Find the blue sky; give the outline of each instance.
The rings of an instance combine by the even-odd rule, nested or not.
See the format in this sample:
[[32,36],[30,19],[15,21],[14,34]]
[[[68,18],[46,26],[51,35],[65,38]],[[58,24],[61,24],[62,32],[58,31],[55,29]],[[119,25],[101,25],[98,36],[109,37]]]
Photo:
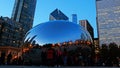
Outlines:
[[[37,26],[36,25],[41,23],[44,22],[49,21],[49,14],[57,8],[61,10],[64,14],[68,16],[70,21],[71,21],[72,14],[77,14],[77,18],[79,22],[79,20],[87,19],[90,23],[94,29],[94,34],[96,38],[97,36],[96,17],[96,11],[95,0],[37,0],[36,10],[35,15],[34,22],[33,26]],[[6,16],[11,18],[13,7],[15,0],[0,0],[0,16],[6,17],[4,16]]]

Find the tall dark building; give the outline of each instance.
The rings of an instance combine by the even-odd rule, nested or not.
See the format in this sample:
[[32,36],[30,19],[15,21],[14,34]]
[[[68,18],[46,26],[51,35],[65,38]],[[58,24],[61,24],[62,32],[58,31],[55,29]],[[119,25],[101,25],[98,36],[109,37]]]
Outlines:
[[60,10],[56,9],[51,13],[50,12],[49,20],[68,20],[69,19],[64,13],[63,14]]
[[[20,23],[21,25],[21,30],[20,34],[21,32],[23,33],[19,35],[22,36],[21,39],[18,39],[23,42],[24,37],[27,32],[28,31],[32,28],[34,17],[36,5],[36,0],[15,0],[15,2],[13,10],[11,19],[16,22]],[[22,44],[21,42],[20,46]]]
[[99,43],[100,45],[104,44],[108,44],[112,42],[116,43],[116,44],[120,45],[120,0],[96,0],[97,15],[97,21],[98,31]]
[[15,0],[15,2],[12,15],[12,20],[16,21],[17,22],[21,23],[23,30],[24,35],[26,32],[32,28],[34,17],[36,5],[36,0]]
[[84,29],[88,31],[90,34],[93,40],[94,38],[94,32],[93,28],[90,24],[88,20],[80,20],[80,25],[84,27]]

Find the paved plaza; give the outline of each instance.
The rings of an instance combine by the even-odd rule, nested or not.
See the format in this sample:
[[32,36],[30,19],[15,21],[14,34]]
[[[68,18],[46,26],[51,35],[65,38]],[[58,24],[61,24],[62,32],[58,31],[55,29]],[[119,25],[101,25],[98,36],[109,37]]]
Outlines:
[[6,66],[0,66],[0,68],[120,68],[118,67],[78,67],[72,66],[60,67],[53,67],[41,66],[8,66],[4,65]]

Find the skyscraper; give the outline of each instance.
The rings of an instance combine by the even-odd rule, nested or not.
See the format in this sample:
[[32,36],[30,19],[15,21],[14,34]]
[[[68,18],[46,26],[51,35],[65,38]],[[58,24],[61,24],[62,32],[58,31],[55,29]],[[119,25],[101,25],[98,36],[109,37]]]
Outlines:
[[50,12],[49,20],[68,20],[68,18],[64,13],[63,14],[60,10],[56,9],[51,13]]
[[16,21],[17,22],[21,23],[23,29],[23,33],[26,33],[30,28],[31,30],[32,24],[33,26],[33,21],[34,17],[36,4],[36,0],[15,0],[15,2],[12,15],[12,20]]
[[77,23],[77,14],[72,14],[72,22]]
[[94,38],[94,30],[92,26],[90,24],[88,20],[80,20],[80,25],[84,27],[84,29],[88,31],[92,38],[93,40]]
[[98,33],[99,41],[100,45],[105,43],[108,44],[112,42],[115,42],[116,44],[120,44],[120,0],[96,0],[97,12],[97,22],[98,26],[97,24],[98,28]]

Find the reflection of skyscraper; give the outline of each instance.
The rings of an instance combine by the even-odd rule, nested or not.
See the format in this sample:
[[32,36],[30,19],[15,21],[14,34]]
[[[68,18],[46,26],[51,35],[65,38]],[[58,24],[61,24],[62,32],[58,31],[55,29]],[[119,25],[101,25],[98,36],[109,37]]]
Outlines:
[[50,12],[49,20],[68,20],[68,18],[64,13],[63,14],[60,10],[56,9],[51,13]]
[[97,10],[97,21],[98,27],[99,41],[100,45],[104,43],[107,43],[114,42],[118,44],[120,44],[120,0],[96,0]]
[[23,32],[24,33],[25,33],[32,27],[33,23],[34,16],[36,4],[36,0],[15,0],[14,8],[13,11],[12,16],[12,20],[13,20],[22,24]]
[[77,23],[77,15],[76,14],[72,14],[72,22]]

